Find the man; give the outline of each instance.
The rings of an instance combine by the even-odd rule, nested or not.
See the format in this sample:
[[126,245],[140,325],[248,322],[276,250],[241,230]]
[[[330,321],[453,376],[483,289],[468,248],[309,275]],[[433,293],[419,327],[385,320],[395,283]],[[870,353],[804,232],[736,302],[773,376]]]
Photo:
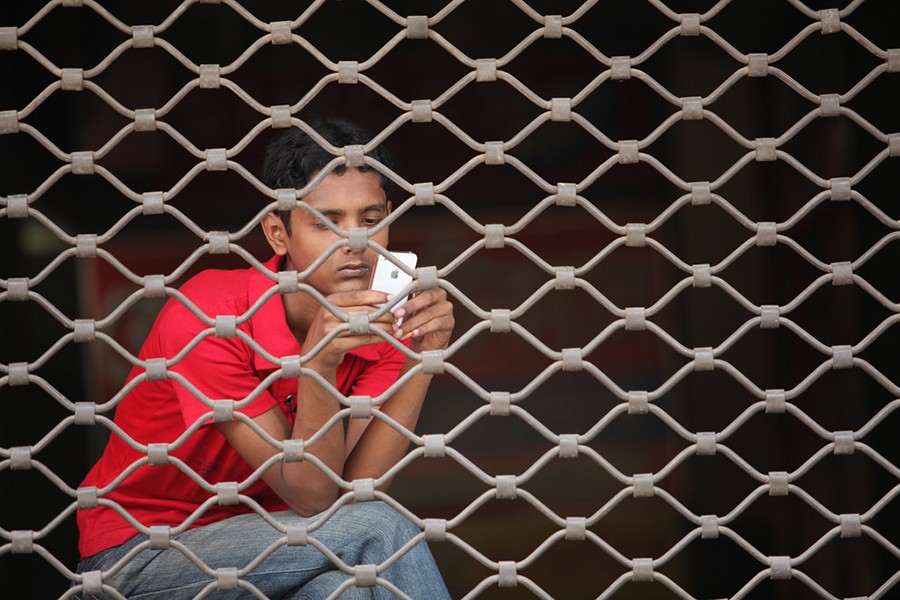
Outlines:
[[[213,597],[248,597],[258,591],[271,598],[324,598],[342,589],[342,598],[393,598],[396,589],[415,599],[449,596],[424,541],[403,549],[421,531],[383,502],[342,502],[336,511],[329,510],[342,493],[339,483],[381,478],[408,450],[408,439],[378,418],[338,420],[335,416],[343,407],[335,394],[378,397],[416,364],[372,329],[404,341],[414,353],[447,348],[454,324],[453,308],[442,289],[421,291],[391,311],[370,319],[369,334],[352,334],[341,320],[303,286],[296,292],[272,295],[273,280],[253,268],[238,271],[204,270],[180,288],[188,303],[171,298],[160,313],[138,357],[143,361],[166,358],[166,376],[135,366],[124,389],[129,391],[117,407],[116,424],[137,444],[148,447],[146,453],[135,451],[114,432],[102,456],[80,487],[97,489],[98,506],[78,511],[82,562],[78,565],[90,592],[97,592],[97,576],[128,598],[190,598],[209,587]],[[311,211],[299,208],[262,218],[262,229],[275,255],[265,265],[271,272],[293,271],[341,313],[374,312],[392,298],[367,288],[377,255],[374,249],[352,250],[343,238]],[[389,215],[388,180],[372,169],[341,166],[325,175],[302,200],[344,233],[359,227],[371,228],[370,240],[386,247],[389,229],[376,227]],[[269,146],[264,169],[266,183],[273,189],[304,188],[334,158],[301,130],[293,128]],[[410,430],[415,427],[431,377],[420,372],[389,395],[379,410]],[[335,147],[364,144],[370,138],[353,123],[332,119],[311,126]],[[235,317],[236,331],[217,337],[196,314]],[[281,358],[301,356],[311,374],[292,379],[280,377]],[[303,460],[283,461],[272,441],[303,440]],[[235,417],[211,417],[213,401],[235,400]],[[352,587],[355,565],[367,574],[362,587]],[[378,147],[369,155],[387,164],[387,154]],[[372,586],[375,566],[379,585]]]

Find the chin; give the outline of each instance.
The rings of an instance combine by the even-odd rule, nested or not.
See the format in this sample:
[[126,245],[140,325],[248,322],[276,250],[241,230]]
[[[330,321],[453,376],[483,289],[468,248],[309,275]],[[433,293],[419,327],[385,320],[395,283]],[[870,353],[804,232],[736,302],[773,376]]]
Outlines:
[[333,292],[339,292],[362,291],[368,289],[369,281],[366,279],[355,279],[341,282],[334,285],[332,289]]

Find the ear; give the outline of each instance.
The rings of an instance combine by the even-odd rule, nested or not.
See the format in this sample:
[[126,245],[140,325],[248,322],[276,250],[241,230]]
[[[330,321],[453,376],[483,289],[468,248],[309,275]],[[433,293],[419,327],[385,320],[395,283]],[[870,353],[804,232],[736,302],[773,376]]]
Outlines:
[[284,256],[287,252],[287,242],[288,236],[281,218],[275,212],[270,212],[264,216],[261,222],[261,226],[264,234],[269,244],[275,253],[280,256]]
[[[385,247],[389,247],[389,232],[390,228],[389,227],[384,230],[385,239],[384,242]],[[386,203],[386,211],[389,216],[392,210],[392,205],[389,199]]]

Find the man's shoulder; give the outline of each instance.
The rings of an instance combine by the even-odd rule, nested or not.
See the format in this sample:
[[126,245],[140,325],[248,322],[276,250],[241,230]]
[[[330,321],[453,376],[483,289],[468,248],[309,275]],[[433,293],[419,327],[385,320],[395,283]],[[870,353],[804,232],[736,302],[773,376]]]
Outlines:
[[160,321],[165,323],[178,322],[189,317],[197,309],[208,316],[223,314],[242,314],[255,299],[250,297],[250,281],[251,275],[249,269],[207,269],[194,274],[178,288],[178,293],[169,299],[160,314]]
[[246,301],[253,302],[265,291],[273,285],[272,281],[253,267],[239,269],[208,269],[198,272],[182,284],[179,291],[195,302],[207,305],[216,305],[220,303],[225,303]]
[[[274,283],[264,274],[251,265],[245,268],[231,269],[205,269],[191,276],[178,290],[196,303],[206,306],[215,306],[222,304],[253,302],[267,289]],[[274,268],[273,259],[263,264],[264,268]]]
[[183,293],[192,297],[213,299],[226,297],[241,293],[246,294],[250,277],[250,269],[206,269],[195,274],[182,284],[179,290]]

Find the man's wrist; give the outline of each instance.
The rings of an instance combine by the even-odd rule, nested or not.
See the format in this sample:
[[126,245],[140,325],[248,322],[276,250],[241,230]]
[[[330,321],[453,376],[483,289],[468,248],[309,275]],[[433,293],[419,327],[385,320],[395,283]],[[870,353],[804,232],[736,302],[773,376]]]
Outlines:
[[304,367],[314,371],[323,377],[329,380],[333,380],[335,378],[337,369],[341,361],[334,362],[324,359],[320,356],[316,356],[304,364]]

